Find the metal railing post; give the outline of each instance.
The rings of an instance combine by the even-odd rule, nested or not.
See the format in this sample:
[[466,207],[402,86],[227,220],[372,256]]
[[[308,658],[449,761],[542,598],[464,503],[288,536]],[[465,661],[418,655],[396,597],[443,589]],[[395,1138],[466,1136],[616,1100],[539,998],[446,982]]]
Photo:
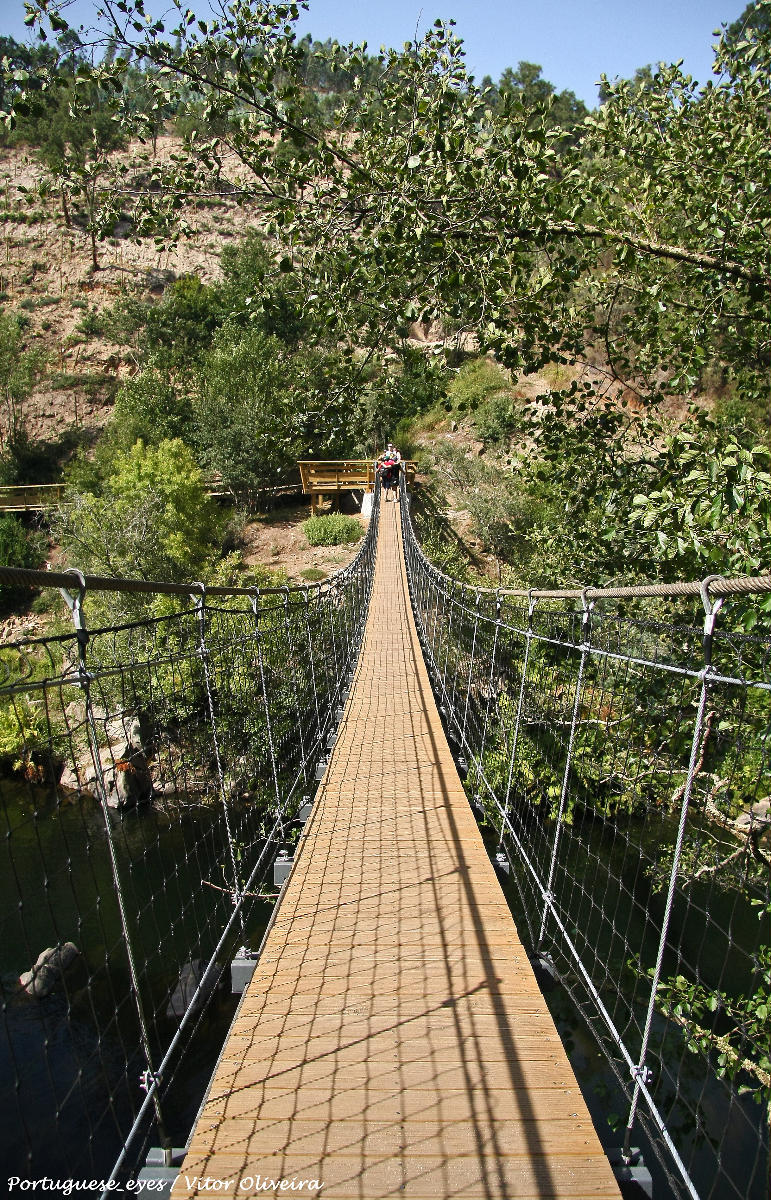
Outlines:
[[476,647],[479,621],[480,617],[481,594],[478,590],[476,593],[476,609],[468,676],[466,688],[466,698],[463,721],[461,736],[461,743],[464,747],[466,743],[466,735],[471,689],[471,683],[476,652]]
[[258,663],[265,716],[267,741],[269,750],[274,788],[277,818],[281,837],[283,840],[284,832],[283,813],[273,737],[272,726],[264,665],[264,658],[262,650],[263,633],[260,627],[259,590],[258,588],[250,601],[254,617],[255,635],[258,657]]
[[488,678],[486,705],[479,751],[477,756],[480,774],[482,773],[482,766],[488,731],[493,689],[493,684],[497,653],[498,642],[501,624],[502,602],[502,595],[497,591],[495,599],[495,619],[493,644],[491,652],[490,667]]
[[650,1081],[651,1075],[646,1063],[656,998],[660,981],[663,961],[669,930],[691,796],[700,750],[705,711],[711,685],[713,636],[716,619],[723,602],[719,599],[713,602],[709,594],[709,584],[714,577],[709,577],[702,583],[701,596],[705,611],[703,639],[704,666],[700,674],[700,694],[695,720],[687,775],[681,806],[679,823],[657,953],[642,1038],[639,1058],[632,1071],[634,1086],[623,1144],[623,1155],[629,1157],[632,1132],[640,1096],[641,1085]]
[[304,728],[305,724],[304,715],[301,711],[294,655],[291,651],[292,639],[289,617],[289,588],[284,591],[284,623],[287,645],[288,659],[291,666],[291,671],[295,712],[303,766],[303,773],[305,777],[305,766],[307,761]]
[[544,906],[539,934],[535,949],[537,954],[541,952],[549,910],[554,899],[552,890],[568,790],[576,731],[581,700],[584,670],[587,656],[591,647],[591,614],[594,602],[588,602],[585,590],[582,596],[583,613],[582,618],[582,639],[578,648],[581,655],[576,683],[566,760],[555,827],[555,831],[548,877],[544,897]]
[[[146,1066],[139,1083],[146,1089],[160,1081],[154,1068],[147,1020],[142,999],[136,962],[114,840],[105,780],[91,695],[91,684],[93,677],[87,668],[87,650],[89,635],[83,610],[86,587],[85,577],[80,571],[70,570],[79,586],[75,596],[65,588],[60,589],[72,616],[78,647],[78,667],[74,681],[83,692],[90,753],[94,769],[99,801],[103,817],[109,854],[113,885],[117,901],[122,935],[127,957],[131,986],[140,1032],[140,1041]],[[166,1129],[157,1088],[153,1091],[153,1109],[160,1143],[166,1165],[170,1167],[172,1159],[172,1143]]]
[[[207,708],[211,729],[220,798],[222,807],[233,879],[233,888],[231,896],[234,906],[238,907],[242,898],[242,892],[237,861],[235,842],[231,826],[227,798],[227,790],[221,756],[216,720],[213,689],[209,664],[210,651],[207,645],[206,584],[196,583],[198,591],[190,593],[195,605],[199,636],[198,656],[201,662],[207,699]],[[243,915],[241,923],[243,938]]]
[[502,849],[506,824],[509,818],[509,808],[514,766],[519,737],[529,663],[530,652],[533,638],[532,625],[534,611],[537,600],[530,591],[528,599],[528,626],[525,638],[525,651],[514,727],[504,803],[498,847],[498,852]]
[[313,645],[311,637],[310,624],[310,605],[309,588],[304,588],[305,621],[309,661],[316,717],[317,731],[317,741],[320,734],[321,728],[321,722],[317,689]]

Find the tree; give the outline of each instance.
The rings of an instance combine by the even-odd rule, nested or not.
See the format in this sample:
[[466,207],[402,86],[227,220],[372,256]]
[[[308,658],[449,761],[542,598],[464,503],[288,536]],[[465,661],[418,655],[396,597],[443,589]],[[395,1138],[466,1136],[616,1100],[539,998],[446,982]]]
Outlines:
[[272,483],[294,465],[296,454],[296,434],[293,426],[294,410],[287,358],[281,342],[256,330],[245,332],[236,326],[226,325],[220,332],[211,351],[204,360],[194,404],[195,438],[199,456],[208,471],[218,474],[226,485],[240,492],[253,492]]
[[65,550],[67,561],[87,573],[122,577],[183,582],[208,577],[220,550],[221,519],[212,501],[207,498],[202,478],[189,449],[178,439],[162,440],[158,446],[146,446],[140,441],[115,459],[113,472],[105,484],[103,494],[72,492],[54,520],[54,531]]
[[[553,85],[542,77],[542,66],[521,60],[516,69],[506,68],[495,86],[488,75],[482,81],[481,88],[496,109],[500,106],[502,98],[507,96],[530,111],[536,122],[540,116],[550,125],[573,135],[588,114],[586,106],[573,92],[566,89],[558,93]],[[560,141],[560,147],[575,139],[571,137]]]
[[679,577],[697,578],[710,574],[730,576],[759,574],[767,565],[764,556],[771,541],[771,454],[764,445],[748,446],[715,436],[719,432],[704,419],[705,430],[687,423],[666,443],[657,474],[660,485],[634,497],[632,511],[633,527],[648,538],[659,575],[667,575],[666,564],[676,560]]
[[289,273],[276,273],[275,260],[264,237],[258,230],[250,229],[242,240],[223,249],[222,260],[223,283],[220,292],[222,310],[237,324],[258,329],[267,334],[275,336],[288,345],[296,345],[312,332],[302,312],[302,295],[298,293],[297,280]]
[[157,360],[151,358],[142,371],[124,382],[116,397],[108,440],[116,450],[128,450],[140,439],[146,446],[157,446],[163,441],[178,439],[184,441],[190,441],[192,422],[192,406],[186,390],[171,379],[168,370],[160,366]]
[[27,348],[24,335],[24,325],[19,315],[0,313],[0,457],[3,473],[8,483],[16,482],[15,466],[28,441],[24,404],[43,369],[44,357],[40,351]]
[[727,26],[724,36],[725,55],[730,56],[737,52],[741,55],[742,48],[741,43],[760,34],[766,38],[771,31],[771,11],[768,6],[753,0],[746,7],[736,21]]
[[11,106],[15,97],[22,91],[29,76],[43,68],[52,66],[56,60],[56,54],[52,47],[45,45],[31,46],[18,42],[11,37],[0,36],[0,62],[2,66],[0,73],[0,110],[4,111]]
[[[767,25],[755,19],[744,40],[717,47],[718,80],[699,90],[678,66],[659,68],[641,90],[624,81],[607,84],[605,104],[585,122],[578,142],[566,152],[549,116],[505,93],[494,109],[466,73],[463,50],[450,25],[440,23],[403,51],[382,52],[375,70],[362,49],[339,50],[335,62],[353,80],[355,101],[344,105],[331,129],[309,108],[302,71],[307,58],[294,37],[297,5],[263,3],[227,10],[208,22],[182,12],[174,29],[146,19],[142,0],[129,0],[89,36],[91,51],[113,39],[118,54],[79,74],[81,93],[96,85],[131,128],[125,93],[129,59],[142,58],[159,101],[174,106],[192,92],[200,97],[211,136],[191,139],[175,162],[154,165],[148,179],[123,184],[139,232],[177,227],[179,197],[215,193],[257,202],[272,220],[268,231],[285,246],[279,265],[307,295],[306,317],[366,344],[417,315],[433,314],[476,330],[483,346],[494,350],[511,366],[535,370],[551,357],[577,360],[603,350],[612,377],[647,398],[690,389],[710,363],[719,363],[746,392],[758,395],[767,387],[768,355],[767,299],[771,280],[771,250],[765,230],[771,218],[771,144],[766,73],[771,54]],[[44,105],[52,89],[43,77],[21,104]],[[528,65],[516,87],[549,89]],[[225,176],[226,157],[239,164],[238,182]],[[54,7],[38,0],[37,20]],[[760,0],[755,13],[768,13],[769,0]]]
[[[69,228],[73,226],[73,204],[82,203],[85,209],[85,227],[90,239],[93,269],[98,269],[97,240],[114,222],[115,213],[108,206],[102,211],[109,169],[109,153],[124,144],[122,128],[103,91],[90,79],[81,39],[74,30],[64,27],[58,33],[55,52],[51,46],[31,58],[30,66],[21,74],[29,76],[35,70],[42,71],[51,83],[46,107],[25,101],[23,92],[14,104],[21,118],[16,130],[16,139],[29,141],[49,175],[43,189],[53,188],[60,197],[65,225]],[[106,53],[105,66],[109,68],[113,59]]]
[[[7,567],[38,569],[45,554],[45,539],[39,535],[31,534],[17,517],[11,514],[0,515],[0,565]],[[29,590],[26,586],[16,587],[4,583],[0,588],[0,613],[17,603],[29,603]]]

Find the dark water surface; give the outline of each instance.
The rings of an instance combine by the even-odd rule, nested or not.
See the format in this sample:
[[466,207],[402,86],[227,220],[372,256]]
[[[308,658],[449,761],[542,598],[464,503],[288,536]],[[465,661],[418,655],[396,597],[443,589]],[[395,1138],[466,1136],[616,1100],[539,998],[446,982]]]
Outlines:
[[[5,825],[0,858],[0,1177],[97,1179],[109,1174],[144,1095],[139,1082],[145,1065],[102,812],[92,799],[63,804],[49,792],[2,782]],[[166,1010],[183,965],[192,959],[207,962],[232,911],[230,897],[203,882],[225,883],[219,810],[199,805],[168,814],[149,807],[111,817],[141,994],[156,1067],[179,1025]],[[224,975],[162,1100],[163,1116],[174,1146],[184,1144],[233,1016],[237,998],[230,995],[228,960],[241,940],[258,945],[271,911],[269,903],[255,902],[243,934],[239,927],[222,957]],[[82,957],[52,993],[43,999],[30,998],[17,984],[20,973],[29,970],[41,951],[66,940],[75,943]]]

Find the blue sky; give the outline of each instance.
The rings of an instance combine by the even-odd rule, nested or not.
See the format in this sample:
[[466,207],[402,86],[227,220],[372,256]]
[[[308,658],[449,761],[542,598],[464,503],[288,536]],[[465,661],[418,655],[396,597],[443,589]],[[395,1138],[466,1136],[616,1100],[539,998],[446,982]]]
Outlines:
[[[506,66],[515,66],[521,60],[540,63],[545,77],[558,88],[572,90],[589,105],[596,103],[596,82],[603,71],[611,77],[633,75],[636,66],[684,58],[686,69],[702,83],[709,78],[712,61],[712,31],[722,23],[732,22],[744,10],[747,0],[388,0],[357,2],[350,0],[311,0],[309,13],[303,16],[299,29],[321,39],[330,36],[344,42],[366,40],[373,52],[383,44],[400,46],[439,17],[456,19],[458,32],[465,42],[469,66],[478,79],[488,73],[496,80]],[[24,38],[23,0],[0,0],[1,32]],[[85,23],[97,5],[89,0],[74,0],[70,13]],[[147,10],[159,17],[167,6],[165,0],[147,0]],[[205,0],[193,0],[190,6],[203,13]]]

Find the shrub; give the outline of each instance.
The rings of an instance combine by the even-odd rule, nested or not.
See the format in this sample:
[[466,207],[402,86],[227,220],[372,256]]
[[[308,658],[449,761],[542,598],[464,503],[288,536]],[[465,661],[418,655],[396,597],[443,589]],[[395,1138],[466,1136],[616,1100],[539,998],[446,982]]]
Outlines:
[[501,369],[487,358],[480,358],[467,363],[461,367],[449,385],[447,392],[453,408],[459,412],[475,410],[482,402],[495,393],[507,390],[509,386],[507,378]]
[[[0,517],[0,565],[7,567],[15,567],[34,569],[40,566],[43,555],[43,538],[39,535],[29,534],[19,520],[8,513]],[[31,595],[28,587],[17,588],[10,585],[2,585],[0,589],[0,612]]]
[[[105,483],[103,495],[70,492],[69,503],[61,508],[54,519],[54,533],[65,550],[67,561],[88,573],[180,582],[209,578],[220,552],[222,519],[215,505],[207,498],[202,478],[189,449],[178,438],[147,447],[139,440],[128,452],[116,456],[112,474]],[[92,595],[91,606],[98,604],[104,615],[118,620],[122,613],[141,609],[143,601],[123,594]]]
[[42,749],[45,745],[45,721],[40,702],[35,703],[22,695],[0,707],[0,762],[7,763],[15,771],[29,769],[33,752]]
[[362,525],[356,518],[335,513],[312,517],[303,523],[303,529],[310,545],[314,546],[325,545],[330,546],[354,543],[362,537]]
[[498,443],[506,441],[516,430],[519,424],[514,406],[514,402],[511,396],[505,393],[497,393],[484,400],[477,409],[475,422],[478,436],[485,442]]
[[77,331],[87,336],[102,336],[104,332],[104,321],[95,307],[85,312],[80,322],[77,323],[75,327]]

